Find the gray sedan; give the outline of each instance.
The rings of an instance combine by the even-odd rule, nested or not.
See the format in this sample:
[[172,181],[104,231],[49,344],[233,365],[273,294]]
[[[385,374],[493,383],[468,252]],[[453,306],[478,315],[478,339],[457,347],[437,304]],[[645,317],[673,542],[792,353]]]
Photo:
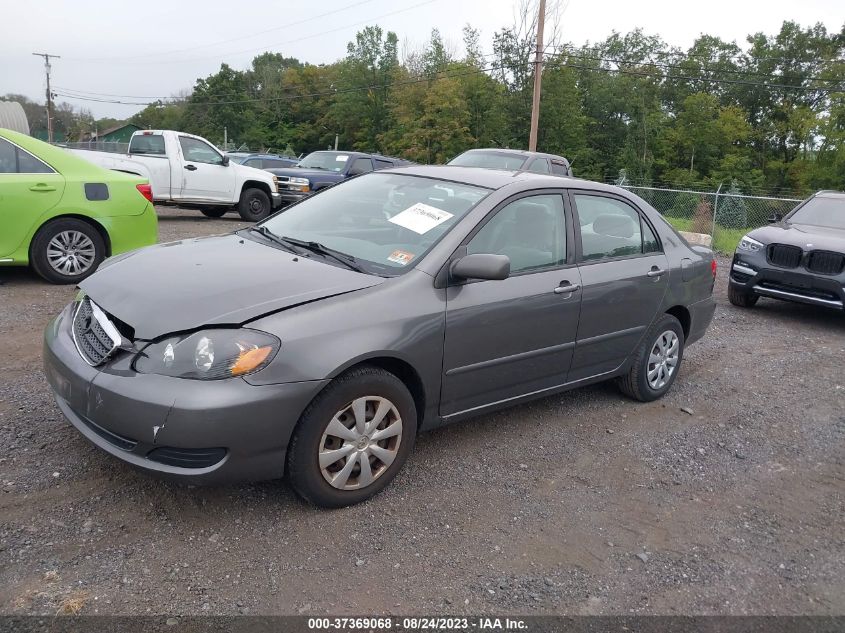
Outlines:
[[251,228],[231,234],[158,245],[112,258],[82,284],[77,298],[45,330],[44,358],[47,377],[65,417],[92,443],[137,468],[193,482],[271,479],[286,475],[299,495],[320,506],[337,507],[365,500],[386,486],[405,462],[419,432],[598,381],[616,379],[624,394],[644,402],[663,396],[679,374],[685,346],[703,336],[713,316],[715,263],[711,250],[688,245],[645,201],[620,188],[568,178],[449,166],[392,169],[357,177],[305,200]]

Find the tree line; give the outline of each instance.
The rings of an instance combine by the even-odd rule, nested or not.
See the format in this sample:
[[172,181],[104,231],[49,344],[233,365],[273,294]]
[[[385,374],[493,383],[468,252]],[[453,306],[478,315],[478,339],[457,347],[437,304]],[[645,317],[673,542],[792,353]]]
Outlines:
[[[777,34],[749,34],[746,47],[703,34],[685,51],[669,45],[661,37],[637,30],[578,47],[560,42],[554,32],[544,58],[538,150],[565,155],[580,178],[658,185],[726,187],[747,193],[764,191],[800,195],[822,188],[845,189],[845,30],[829,33],[821,23],[808,27],[785,21]],[[441,163],[471,147],[527,148],[533,78],[533,22],[524,11],[522,22],[494,33],[490,52],[484,53],[478,31],[466,25],[460,54],[435,30],[422,50],[401,54],[397,35],[373,25],[362,30],[348,46],[346,57],[332,64],[314,65],[270,51],[255,57],[247,70],[237,70],[223,63],[215,74],[197,80],[189,96],[150,103],[130,120],[143,127],[175,129],[198,134],[222,145],[225,127],[230,139],[253,150],[270,148],[297,154],[333,146],[337,134],[341,149],[381,152],[423,163]]]

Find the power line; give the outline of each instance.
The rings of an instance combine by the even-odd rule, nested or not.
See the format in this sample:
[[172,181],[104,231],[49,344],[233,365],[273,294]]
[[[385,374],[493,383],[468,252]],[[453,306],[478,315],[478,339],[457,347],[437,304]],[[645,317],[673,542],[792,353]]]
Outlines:
[[[154,52],[142,57],[167,55],[216,46],[246,39],[255,39],[256,36],[293,27],[349,10],[374,1],[375,0],[361,0],[361,1],[327,12],[294,22],[290,22],[283,25],[237,37],[184,48],[165,51]],[[125,61],[143,58],[138,56],[133,56],[129,57],[93,58],[70,58],[76,61],[101,61],[105,62],[112,61]]]
[[[230,56],[259,51],[266,51],[270,48],[299,42],[334,33],[358,26],[369,24],[373,21],[403,13],[438,1],[440,0],[423,0],[425,1],[407,7],[361,21],[344,25],[337,28],[289,40],[267,44],[259,47],[184,59],[166,60],[159,60],[139,62],[127,61],[123,63],[134,65],[168,65],[186,63],[211,59],[219,59],[223,56]],[[74,61],[97,63],[107,63],[115,60],[74,59]]]

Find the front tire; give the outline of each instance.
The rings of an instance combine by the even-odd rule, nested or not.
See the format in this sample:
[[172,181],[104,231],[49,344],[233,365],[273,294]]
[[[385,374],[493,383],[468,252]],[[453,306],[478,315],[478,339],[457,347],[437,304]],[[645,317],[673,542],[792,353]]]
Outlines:
[[728,296],[730,303],[736,306],[746,308],[753,308],[760,297],[754,293],[746,291],[739,288],[735,288],[732,284],[729,284],[728,289]]
[[264,219],[271,214],[272,208],[269,196],[263,190],[255,188],[251,188],[243,191],[238,207],[238,211],[241,217],[246,221],[256,222]]
[[684,347],[684,333],[680,321],[670,314],[664,314],[650,329],[645,337],[627,374],[619,378],[619,386],[622,392],[631,398],[644,402],[652,401],[661,397],[670,389],[678,374],[683,357]]
[[36,273],[49,282],[55,284],[77,284],[94,272],[105,257],[106,249],[104,241],[98,230],[87,222],[74,218],[60,218],[49,222],[39,229],[32,242],[30,253],[31,264]]
[[226,214],[230,210],[226,207],[205,207],[200,209],[201,213],[205,216],[211,218],[219,218]]
[[414,400],[407,388],[395,375],[376,367],[362,367],[346,373],[332,381],[304,411],[289,444],[287,458],[287,473],[293,489],[305,500],[320,507],[337,508],[362,502],[384,489],[398,473],[412,449],[416,435],[417,417]]

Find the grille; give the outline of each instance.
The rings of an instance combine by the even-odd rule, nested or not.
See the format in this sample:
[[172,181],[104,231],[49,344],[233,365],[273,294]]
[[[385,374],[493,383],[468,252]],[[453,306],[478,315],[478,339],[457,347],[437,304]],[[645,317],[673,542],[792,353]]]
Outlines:
[[149,452],[146,457],[151,460],[162,464],[184,468],[204,468],[212,466],[216,464],[226,456],[226,448],[220,448],[194,449],[170,447],[160,447]]
[[798,247],[780,244],[773,244],[769,246],[767,253],[769,263],[776,266],[786,268],[794,268],[798,267],[801,261],[803,253],[802,249]]
[[845,255],[838,253],[823,251],[815,251],[811,253],[807,266],[807,270],[823,274],[830,274],[835,275],[841,273],[845,265]]
[[[85,297],[79,306],[73,320],[73,338],[78,351],[83,358],[90,364],[95,366],[103,363],[106,359],[117,347],[120,341],[115,329],[103,312],[92,303],[89,298]],[[106,328],[115,331],[115,337],[110,336]]]
[[815,288],[808,288],[793,286],[788,284],[770,281],[762,281],[759,285],[764,288],[786,292],[803,296],[833,301],[838,301],[839,297],[835,293],[821,289]]

